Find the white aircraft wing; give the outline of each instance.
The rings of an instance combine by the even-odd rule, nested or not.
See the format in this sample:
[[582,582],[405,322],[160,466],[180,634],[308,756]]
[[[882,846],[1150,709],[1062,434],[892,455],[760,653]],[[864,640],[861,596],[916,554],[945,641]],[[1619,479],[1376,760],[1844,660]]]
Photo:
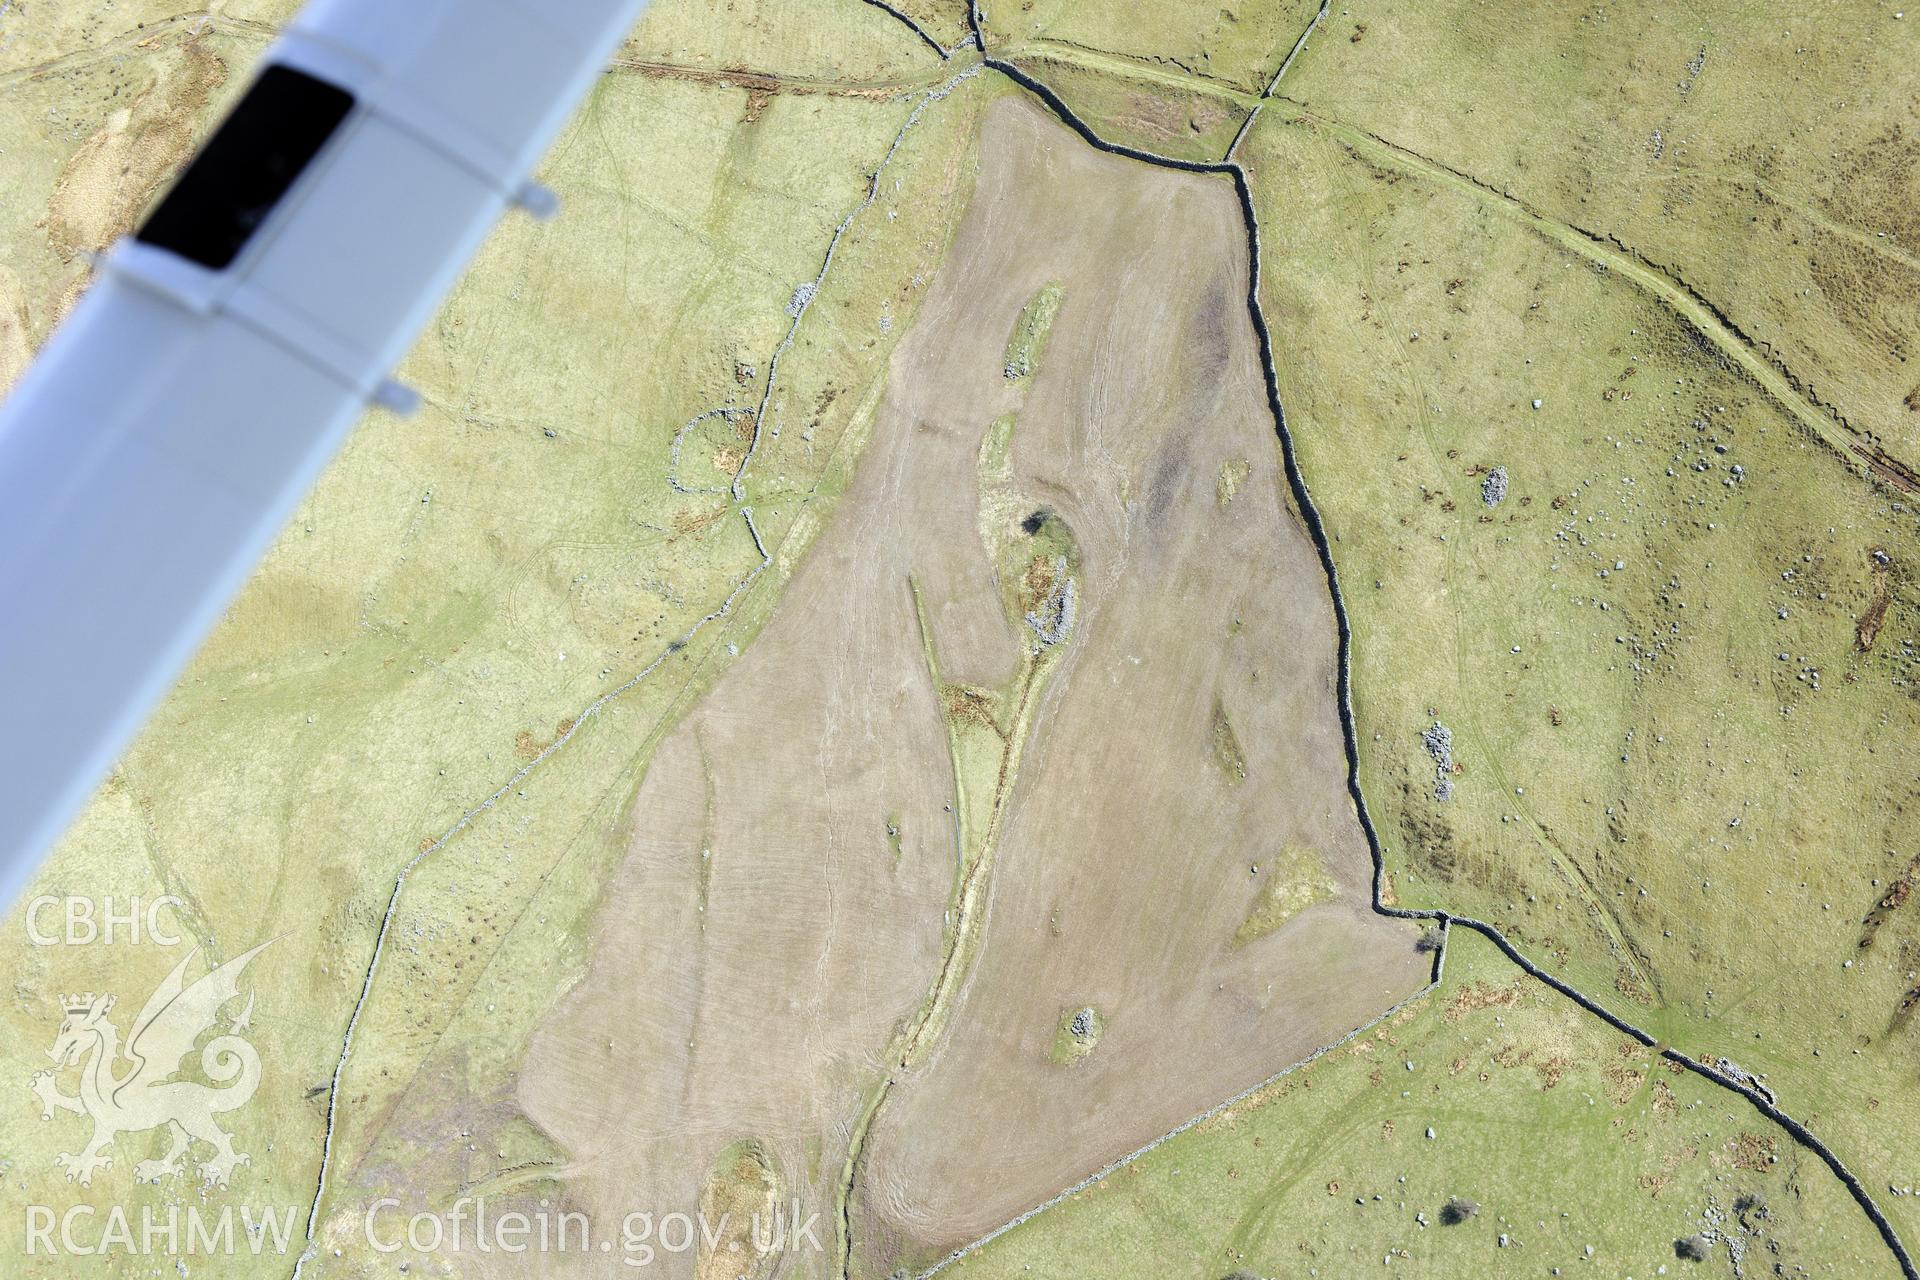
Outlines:
[[93,284],[0,409],[0,909],[7,907],[176,676],[370,401],[405,411],[413,397],[387,377],[501,214],[516,203],[544,216],[553,199],[527,177],[636,18],[644,0],[314,0],[265,54],[256,81],[138,232],[109,252]]

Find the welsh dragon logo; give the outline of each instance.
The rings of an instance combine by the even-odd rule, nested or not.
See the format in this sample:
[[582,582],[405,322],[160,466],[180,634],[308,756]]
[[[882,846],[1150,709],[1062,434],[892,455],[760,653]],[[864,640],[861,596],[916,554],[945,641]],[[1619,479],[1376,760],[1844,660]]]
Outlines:
[[[116,998],[88,993],[63,998],[64,1020],[48,1053],[58,1070],[36,1072],[31,1086],[43,1105],[43,1120],[51,1120],[56,1109],[92,1118],[94,1134],[79,1153],[58,1153],[53,1160],[69,1180],[88,1187],[96,1170],[111,1167],[116,1137],[167,1126],[170,1146],[162,1159],[141,1161],[134,1168],[135,1179],[146,1182],[182,1174],[193,1142],[212,1147],[212,1155],[199,1163],[199,1175],[207,1185],[227,1186],[234,1167],[251,1162],[214,1118],[248,1103],[263,1076],[259,1056],[241,1033],[249,1029],[253,1000],[201,1049],[199,1062],[204,1075],[222,1088],[173,1078],[200,1037],[214,1026],[222,1007],[237,996],[241,972],[271,940],[217,967],[188,986],[183,977],[198,948],[181,961],[148,998],[122,1044],[120,1029],[109,1016]],[[59,1091],[56,1074],[79,1066],[78,1093],[70,1096]]]

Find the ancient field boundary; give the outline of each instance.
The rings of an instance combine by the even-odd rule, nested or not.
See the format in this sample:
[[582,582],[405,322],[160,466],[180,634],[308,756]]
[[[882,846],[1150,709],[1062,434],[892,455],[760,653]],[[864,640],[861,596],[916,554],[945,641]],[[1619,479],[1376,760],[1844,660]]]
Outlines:
[[[1435,974],[1441,973],[1446,939],[1452,926],[1464,926],[1487,938],[1523,971],[1665,1059],[1745,1098],[1756,1110],[1785,1130],[1797,1143],[1820,1158],[1850,1192],[1894,1256],[1906,1280],[1920,1280],[1920,1271],[1889,1221],[1858,1178],[1823,1141],[1752,1086],[1737,1081],[1665,1044],[1527,958],[1492,924],[1439,909],[1417,910],[1386,905],[1381,896],[1385,875],[1384,849],[1359,784],[1359,740],[1352,706],[1351,627],[1328,535],[1304,476],[1280,398],[1271,337],[1259,295],[1262,259],[1258,216],[1246,171],[1235,161],[1201,162],[1165,157],[1103,139],[1050,88],[1016,66],[987,54],[977,0],[970,0],[970,19],[986,66],[1001,73],[1044,103],[1061,121],[1097,150],[1173,170],[1230,176],[1242,210],[1249,250],[1248,310],[1255,330],[1269,404],[1281,445],[1287,480],[1325,574],[1337,625],[1338,649],[1338,700],[1347,769],[1347,788],[1368,841],[1373,867],[1371,908],[1378,914],[1398,919],[1435,921],[1443,930]],[[1069,1195],[1100,1179],[1195,1123],[1191,1121],[1143,1149],[1110,1165],[1062,1195]],[[935,1271],[1033,1216],[1035,1209],[949,1256]],[[1771,365],[1748,353],[1774,374]]]
[[251,38],[265,43],[280,33],[275,25],[201,11],[180,13],[153,20],[95,44],[72,50],[37,63],[0,70],[0,86],[31,79],[120,56],[175,28],[188,27],[191,35],[210,28],[231,36]]
[[881,176],[890,164],[906,136],[919,121],[928,106],[945,98],[964,81],[978,74],[982,67],[974,65],[954,75],[940,85],[925,92],[897,133],[888,150],[874,169],[864,197],[837,226],[828,244],[820,269],[813,280],[799,287],[789,308],[793,321],[769,359],[766,383],[759,406],[753,416],[753,431],[749,446],[731,483],[731,498],[737,505],[745,501],[744,485],[748,470],[760,445],[767,412],[771,406],[780,359],[792,346],[805,313],[811,306],[832,265],[842,240],[853,224],[877,199]]
[[514,773],[499,788],[459,817],[443,834],[408,860],[398,873],[379,927],[358,998],[351,1012],[329,1086],[320,1168],[306,1227],[307,1246],[296,1260],[292,1275],[297,1278],[317,1247],[316,1230],[330,1170],[340,1086],[352,1051],[353,1038],[370,996],[404,887],[415,869],[490,809],[540,765],[566,745],[587,720],[652,674],[710,624],[729,615],[738,599],[772,562],[748,509],[740,509],[761,560],[735,586],[719,606],[696,622],[682,637],[668,644],[652,662],[615,688],[594,699],[552,743]]
[[[463,813],[444,833],[409,859],[398,872],[375,938],[358,998],[350,1014],[329,1086],[320,1164],[306,1226],[305,1245],[290,1274],[297,1280],[318,1248],[317,1228],[331,1170],[341,1085],[352,1052],[354,1035],[370,997],[404,887],[415,869],[493,807],[544,762],[564,747],[587,720],[640,684],[713,623],[729,616],[742,595],[774,562],[745,501],[744,480],[759,440],[761,419],[770,403],[780,355],[788,351],[830,268],[841,241],[854,222],[876,200],[882,175],[929,104],[947,97],[962,82],[978,74],[982,67],[973,65],[923,93],[869,178],[864,197],[833,231],[818,273],[796,298],[792,322],[768,363],[767,384],[754,425],[754,438],[730,489],[734,508],[740,514],[760,560],[734,585],[721,603],[665,647],[653,661],[618,686],[596,697],[571,721],[565,731],[478,804]],[[675,436],[669,466],[677,468],[677,448],[685,426]]]

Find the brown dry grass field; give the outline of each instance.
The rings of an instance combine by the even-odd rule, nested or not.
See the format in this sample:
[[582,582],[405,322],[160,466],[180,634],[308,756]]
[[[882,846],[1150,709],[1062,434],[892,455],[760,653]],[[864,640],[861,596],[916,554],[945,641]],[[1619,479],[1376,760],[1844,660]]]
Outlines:
[[[821,533],[756,642],[660,745],[626,819],[627,847],[595,918],[586,977],[553,1008],[519,1073],[519,1108],[565,1152],[564,1202],[608,1221],[635,1204],[684,1204],[715,1193],[708,1172],[745,1142],[764,1155],[775,1183],[834,1222],[851,1161],[862,1274],[931,1259],[1369,1018],[1425,981],[1413,934],[1366,911],[1367,854],[1342,790],[1332,692],[1332,621],[1308,545],[1284,502],[1242,301],[1246,274],[1226,188],[1098,157],[1029,104],[1003,96],[985,116],[975,195],[915,327],[899,348],[840,515]],[[955,876],[987,852],[969,845],[940,690],[1005,684],[1030,638],[1004,608],[983,529],[980,457],[992,423],[1011,413],[1013,486],[1025,506],[1050,508],[1078,539],[1081,607],[1056,674],[1032,711],[1031,747],[1012,776],[981,922],[956,921]],[[1005,377],[1007,338],[1029,300],[1051,283],[1066,297],[1032,379]],[[946,955],[966,967],[956,1007],[917,1053],[896,1035],[933,996]],[[1335,887],[1334,899],[1274,920],[1275,875],[1298,873],[1303,849]],[[1063,1065],[1048,1053],[1067,1004],[1091,1005],[1107,1030],[1090,1054]],[[1176,246],[1198,226],[1218,254],[1201,269]],[[1217,715],[1228,717],[1239,768],[1221,766]],[[810,1275],[832,1261],[799,1256],[789,1264]]]
[[[1029,102],[1000,101],[985,121],[976,194],[916,331],[896,352],[889,402],[948,431],[979,432],[1001,412],[1017,413],[1010,449],[1016,487],[1066,520],[1081,546],[1082,606],[1070,650],[1041,700],[996,857],[980,956],[940,1045],[898,1081],[878,1115],[857,1186],[861,1275],[925,1263],[1352,1028],[1420,986],[1428,970],[1407,927],[1368,912],[1366,847],[1346,797],[1333,699],[1333,621],[1316,560],[1285,500],[1244,303],[1246,268],[1232,191],[1217,180],[1172,174],[1096,154]],[[1232,945],[1289,843],[1317,851],[1338,896],[1238,950]],[[1016,399],[1001,371],[1005,338],[1026,301],[1052,280],[1065,294],[1031,390]],[[1063,1008],[1093,1007],[1105,1026],[1096,1048],[1066,1066],[1049,1057]],[[1244,762],[1245,782],[1215,758],[1214,706],[1224,707]],[[1220,477],[1246,473],[1224,501]]]

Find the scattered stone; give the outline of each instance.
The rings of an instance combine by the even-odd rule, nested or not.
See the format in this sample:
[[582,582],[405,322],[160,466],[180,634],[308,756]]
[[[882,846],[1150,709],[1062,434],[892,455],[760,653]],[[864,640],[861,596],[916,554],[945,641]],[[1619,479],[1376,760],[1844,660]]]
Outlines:
[[1774,1096],[1769,1088],[1760,1077],[1744,1069],[1728,1057],[1722,1056],[1715,1060],[1712,1066],[1719,1074],[1737,1085],[1745,1087],[1759,1094],[1771,1104],[1774,1100]]
[[1452,734],[1450,729],[1436,719],[1431,726],[1422,733],[1422,743],[1435,764],[1435,798],[1444,801],[1450,798],[1453,790],[1452,776],[1456,770],[1451,753]]
[[1038,637],[1040,647],[1052,646],[1064,640],[1072,628],[1077,611],[1077,583],[1069,574],[1065,556],[1056,556],[1053,561],[1054,585],[1046,600],[1037,609],[1026,613],[1025,621]]

